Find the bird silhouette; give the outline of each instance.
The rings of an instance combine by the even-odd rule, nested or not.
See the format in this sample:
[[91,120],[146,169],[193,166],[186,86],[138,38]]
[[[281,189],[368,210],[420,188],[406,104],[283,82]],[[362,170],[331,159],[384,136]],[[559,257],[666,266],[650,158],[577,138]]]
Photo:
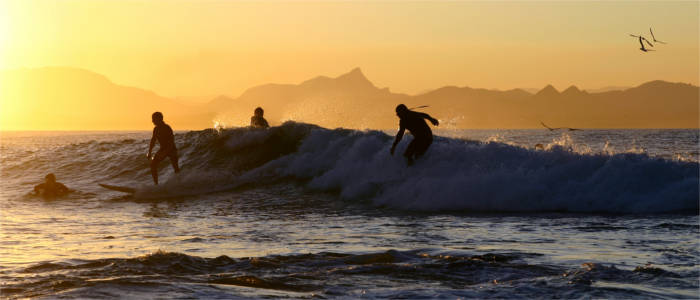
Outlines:
[[666,42],[660,41],[656,39],[655,38],[655,37],[653,33],[651,26],[650,29],[650,33],[655,44],[656,43],[666,44]]
[[653,47],[653,46],[647,39],[640,35],[639,36],[635,35],[629,34],[630,36],[637,37],[641,46],[640,50],[646,52],[650,51],[654,51],[656,50],[646,49],[643,42],[646,42],[649,46]]
[[647,49],[645,48],[643,43],[642,42],[643,40],[647,42],[649,45],[650,43],[646,39],[640,36],[639,38],[639,42],[641,46],[640,50],[646,52],[650,51],[654,51],[656,50]]
[[655,47],[654,46],[649,40],[644,37],[640,35],[639,36],[630,34],[630,36],[636,37],[639,38],[645,42],[651,47]]
[[567,129],[569,131],[580,131],[583,129],[572,128],[566,127],[552,128],[548,126],[541,121],[540,122],[542,126],[543,124],[543,126],[551,131],[562,129]]

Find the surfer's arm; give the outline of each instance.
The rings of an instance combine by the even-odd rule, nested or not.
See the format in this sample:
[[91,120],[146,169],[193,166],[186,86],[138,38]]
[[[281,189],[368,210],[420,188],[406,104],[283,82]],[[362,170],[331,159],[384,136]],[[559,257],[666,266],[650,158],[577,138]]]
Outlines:
[[433,125],[438,126],[439,124],[438,120],[433,118],[429,115],[425,113],[419,113],[420,116],[425,119],[429,120]]
[[154,127],[154,129],[151,140],[149,146],[148,154],[147,155],[149,159],[151,158],[152,154],[152,149],[154,148],[156,141],[156,130]]
[[395,140],[392,146],[390,151],[391,155],[393,155],[395,150],[395,148],[397,145],[401,140],[404,134],[405,130],[405,129],[402,125],[397,133]]

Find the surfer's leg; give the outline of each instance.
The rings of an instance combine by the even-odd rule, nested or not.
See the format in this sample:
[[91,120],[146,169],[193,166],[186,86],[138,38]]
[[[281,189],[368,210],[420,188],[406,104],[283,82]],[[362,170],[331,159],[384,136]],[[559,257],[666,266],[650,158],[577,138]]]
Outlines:
[[175,173],[179,173],[180,169],[179,168],[178,160],[179,158],[177,152],[178,151],[172,151],[169,156],[171,164],[172,164],[173,168]]
[[430,138],[419,139],[421,140],[417,143],[415,154],[416,158],[418,158],[424,155],[427,151],[432,143],[432,137],[428,137]]
[[405,151],[403,155],[407,158],[407,163],[409,166],[413,164],[414,155],[415,155],[417,148],[418,139],[415,138],[410,142]]
[[165,155],[160,151],[158,151],[154,156],[150,164],[151,171],[155,186],[156,185],[158,185],[158,166],[161,161],[165,158]]
[[157,164],[155,160],[156,159],[153,159],[150,165],[152,177],[155,185],[158,185],[158,175]]

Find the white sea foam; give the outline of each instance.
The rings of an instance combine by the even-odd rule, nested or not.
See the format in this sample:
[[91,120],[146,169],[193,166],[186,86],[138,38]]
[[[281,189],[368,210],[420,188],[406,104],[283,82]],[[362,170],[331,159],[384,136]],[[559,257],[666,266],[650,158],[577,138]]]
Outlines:
[[380,132],[336,131],[319,129],[307,136],[297,152],[270,162],[246,175],[269,174],[308,179],[308,186],[315,189],[329,191],[337,190],[345,200],[370,200],[373,204],[413,210],[517,211],[554,211],[632,213],[653,213],[683,210],[698,210],[698,163],[682,163],[653,158],[643,154],[579,154],[591,153],[591,149],[575,145],[567,135],[546,146],[544,151],[536,151],[496,142],[485,143],[443,138],[437,138],[425,157],[409,168],[400,154],[405,149],[407,142],[402,143],[393,157],[389,153],[391,138]]

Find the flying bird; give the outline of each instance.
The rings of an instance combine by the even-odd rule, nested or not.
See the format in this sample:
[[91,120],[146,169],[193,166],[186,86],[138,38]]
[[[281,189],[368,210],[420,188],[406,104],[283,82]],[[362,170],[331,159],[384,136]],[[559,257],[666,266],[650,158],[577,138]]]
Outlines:
[[572,128],[566,127],[552,128],[546,125],[541,121],[540,120],[541,125],[550,130],[551,131],[562,129],[568,129],[568,131],[580,131],[583,129]]
[[650,28],[650,33],[655,44],[656,43],[666,44],[667,43],[662,41],[656,40],[651,27]]
[[642,42],[643,40],[647,42],[648,43],[650,43],[646,39],[640,36],[639,38],[639,42],[641,46],[640,50],[646,52],[650,51],[654,51],[656,50],[647,49],[645,48],[643,43]]
[[649,46],[653,47],[653,46],[647,39],[640,35],[640,36],[630,34],[630,36],[636,37],[639,38],[639,42],[641,46],[640,50],[646,52],[650,51],[654,51],[655,50],[647,49],[645,47],[643,41],[647,43]]
[[649,40],[644,37],[640,35],[639,36],[631,34],[629,35],[635,37],[640,38],[640,44],[642,40],[647,43],[650,47],[654,47],[654,46]]

